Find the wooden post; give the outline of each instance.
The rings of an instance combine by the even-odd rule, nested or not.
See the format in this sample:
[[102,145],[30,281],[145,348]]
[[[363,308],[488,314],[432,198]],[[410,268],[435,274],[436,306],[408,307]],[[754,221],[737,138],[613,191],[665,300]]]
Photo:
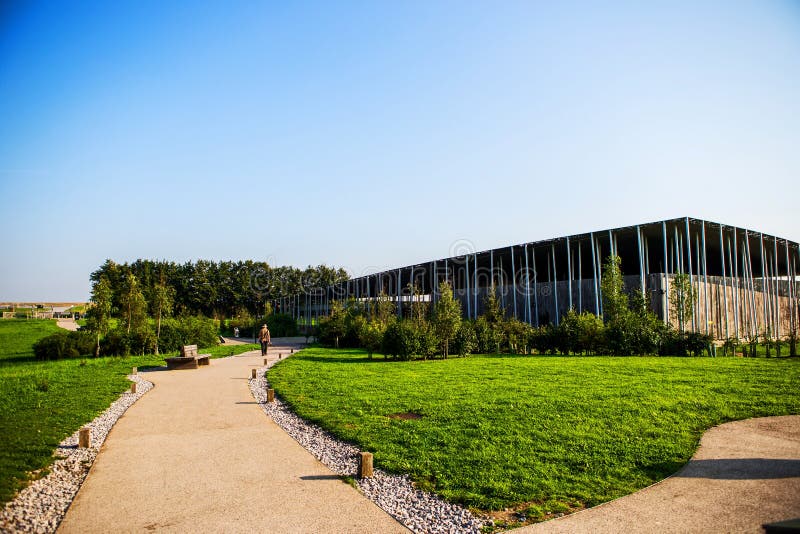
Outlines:
[[279,354],[279,359],[282,359],[282,354]]
[[79,432],[79,448],[90,448],[91,432],[91,427],[82,427]]
[[267,365],[268,364],[268,360],[266,357],[264,360],[264,365]]
[[268,390],[267,388],[267,402],[270,403],[274,402],[274,389],[269,388]]
[[134,394],[137,392],[137,384],[136,382],[132,382],[130,387],[130,391],[133,395]]
[[257,372],[256,369],[252,369],[251,372],[251,378],[255,380]]
[[132,370],[132,374],[136,375],[137,373],[138,375],[138,369],[137,367],[133,367]]
[[294,349],[292,348],[290,353],[293,354],[294,353]]
[[369,478],[373,476],[373,454],[368,452],[361,452],[359,458],[359,465],[358,474],[359,478]]

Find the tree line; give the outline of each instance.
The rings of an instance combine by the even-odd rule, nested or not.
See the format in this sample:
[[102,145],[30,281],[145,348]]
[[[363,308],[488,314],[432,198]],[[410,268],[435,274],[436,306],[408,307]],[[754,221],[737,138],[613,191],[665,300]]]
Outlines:
[[38,359],[53,359],[90,355],[119,355],[169,352],[178,350],[182,345],[195,344],[206,347],[218,344],[218,335],[229,324],[251,327],[258,322],[265,321],[276,327],[276,334],[290,335],[296,328],[292,317],[272,312],[269,301],[320,287],[325,287],[348,279],[347,271],[323,265],[301,269],[253,261],[217,262],[202,260],[180,264],[174,262],[139,259],[132,263],[119,264],[109,259],[89,276],[92,282],[91,305],[87,313],[87,324],[77,332],[59,332],[40,341],[33,349]]
[[671,355],[698,355],[710,349],[712,338],[701,333],[685,332],[685,318],[691,316],[692,288],[682,280],[672,286],[671,307],[679,318],[679,326],[675,328],[665,324],[651,312],[641,292],[636,290],[631,294],[625,293],[619,256],[609,256],[605,263],[601,280],[603,300],[603,317],[587,312],[579,313],[571,309],[559,323],[535,327],[514,318],[508,318],[494,290],[485,297],[485,313],[474,320],[463,320],[461,305],[454,297],[451,286],[445,282],[439,286],[440,298],[434,304],[421,300],[412,302],[410,318],[397,318],[395,304],[389,297],[382,295],[374,302],[349,301],[346,306],[334,302],[330,314],[319,322],[319,339],[323,344],[366,348],[371,359],[374,352],[381,352],[386,357],[402,359],[441,357],[446,358],[451,354],[466,355],[476,353],[554,354]]
[[300,269],[289,266],[271,266],[267,262],[247,261],[215,261],[201,260],[179,264],[175,262],[139,259],[131,263],[119,264],[110,259],[90,275],[93,287],[102,279],[107,280],[111,292],[112,308],[121,313],[125,310],[125,296],[130,293],[132,275],[151,315],[155,316],[164,292],[171,294],[174,313],[178,315],[198,315],[218,319],[246,316],[260,316],[264,314],[266,305],[270,300],[292,296],[312,289],[330,286],[349,279],[348,273],[343,269],[322,265]]

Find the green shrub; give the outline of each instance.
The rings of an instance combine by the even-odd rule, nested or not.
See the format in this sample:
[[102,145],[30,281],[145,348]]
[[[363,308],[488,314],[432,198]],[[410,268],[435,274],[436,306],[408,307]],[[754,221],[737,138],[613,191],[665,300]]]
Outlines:
[[496,353],[500,352],[500,347],[502,340],[502,335],[493,323],[492,325],[484,316],[480,316],[475,321],[473,326],[477,341],[477,352],[485,354]]
[[[265,320],[268,325],[272,337],[293,337],[298,335],[297,323],[291,315],[282,313],[274,313],[265,319]],[[264,324],[263,322],[259,324]]]
[[419,353],[419,339],[416,331],[412,323],[407,320],[400,320],[392,323],[388,326],[383,337],[382,346],[382,351],[384,355],[403,360],[409,360],[414,355]]
[[477,338],[476,336],[473,322],[469,321],[462,321],[457,331],[453,341],[453,352],[462,357],[465,357],[474,352],[477,346]]
[[[159,342],[159,349],[161,353],[177,351],[184,345],[197,345],[201,347],[210,347],[218,344],[217,324],[215,320],[203,317],[191,316],[169,318],[162,320]],[[130,348],[132,353],[140,353],[139,340],[134,339]],[[115,354],[125,354],[123,351]]]
[[36,342],[33,346],[35,357],[40,360],[50,360],[79,357],[93,354],[94,346],[94,342],[93,337],[89,334],[81,331],[73,332],[64,331],[52,334]]
[[[147,354],[155,352],[155,335],[149,328],[145,328],[128,333],[124,327],[120,327],[108,333],[102,340],[100,346],[101,354],[109,356],[125,356],[133,354]],[[164,324],[162,321],[162,338],[164,334]]]
[[364,322],[359,333],[359,339],[362,346],[367,350],[369,359],[373,358],[373,352],[380,350],[386,328],[386,327],[382,322],[376,321],[372,321],[368,322]]
[[441,354],[440,349],[440,340],[432,326],[426,321],[420,321],[416,320],[411,322],[412,330],[417,339],[417,354],[426,359]]

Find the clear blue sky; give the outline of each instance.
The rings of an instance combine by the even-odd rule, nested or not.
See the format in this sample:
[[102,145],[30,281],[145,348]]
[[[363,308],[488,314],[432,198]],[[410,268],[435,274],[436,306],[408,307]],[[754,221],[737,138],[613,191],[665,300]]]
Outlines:
[[83,300],[89,296],[89,273],[107,259],[253,259],[298,266],[323,263],[347,268],[353,274],[448,256],[453,243],[465,239],[478,249],[687,215],[745,227],[800,241],[800,3],[787,1],[715,2],[188,2],[44,2],[15,2],[0,11],[0,300]]

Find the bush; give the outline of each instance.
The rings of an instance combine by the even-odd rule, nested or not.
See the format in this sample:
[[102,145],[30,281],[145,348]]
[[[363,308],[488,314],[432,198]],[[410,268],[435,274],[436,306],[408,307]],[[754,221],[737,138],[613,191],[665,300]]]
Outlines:
[[359,333],[359,339],[361,344],[368,352],[368,356],[371,360],[375,351],[380,350],[386,328],[383,323],[376,321],[372,321],[370,322],[364,322]]
[[532,336],[532,329],[528,324],[512,318],[505,321],[501,324],[503,341],[505,342],[510,353],[515,354],[526,354],[529,350],[530,339]]
[[470,321],[462,321],[457,331],[453,341],[453,352],[462,357],[465,357],[474,352],[477,346],[477,339],[473,323]]
[[478,352],[484,354],[499,353],[501,349],[501,345],[503,338],[502,334],[495,324],[490,323],[484,316],[480,316],[475,321],[473,326],[477,341],[477,348]]
[[394,322],[388,326],[384,335],[381,348],[384,355],[403,360],[410,360],[412,356],[420,352],[419,339],[414,327],[410,321],[406,320],[400,320]]
[[[101,342],[101,354],[109,356],[126,356],[132,354],[140,354],[153,353],[155,350],[155,334],[149,329],[143,329],[128,333],[124,327],[120,327],[108,333]],[[162,338],[164,334],[164,323],[162,320]]]
[[92,335],[85,332],[69,332],[65,331],[55,333],[41,339],[34,344],[33,348],[36,359],[41,360],[72,358],[83,356],[92,355],[94,351],[94,340]]
[[317,336],[320,342],[324,345],[339,348],[341,340],[344,336],[346,332],[345,317],[345,313],[341,305],[338,301],[331,302],[330,315],[323,317],[319,320],[318,334]]
[[[215,320],[203,317],[186,316],[175,318],[168,318],[162,320],[160,337],[158,343],[160,353],[178,351],[183,345],[198,345],[198,347],[209,347],[218,345],[217,325]],[[131,341],[130,351],[134,353],[139,353],[144,340],[138,339],[134,337]],[[118,352],[115,354],[126,354]]]
[[439,349],[440,345],[440,340],[433,328],[430,324],[425,321],[411,321],[412,330],[417,339],[417,351],[416,353],[427,359],[441,353]]

